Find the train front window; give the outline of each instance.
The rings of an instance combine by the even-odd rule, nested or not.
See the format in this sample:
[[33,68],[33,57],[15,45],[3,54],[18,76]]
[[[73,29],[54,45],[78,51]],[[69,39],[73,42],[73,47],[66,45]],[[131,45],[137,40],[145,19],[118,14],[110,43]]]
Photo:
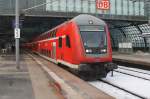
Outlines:
[[80,31],[82,40],[83,42],[83,44],[85,48],[86,53],[89,54],[99,54],[106,53],[107,49],[106,51],[107,47],[106,34],[104,30],[100,30],[98,31]]

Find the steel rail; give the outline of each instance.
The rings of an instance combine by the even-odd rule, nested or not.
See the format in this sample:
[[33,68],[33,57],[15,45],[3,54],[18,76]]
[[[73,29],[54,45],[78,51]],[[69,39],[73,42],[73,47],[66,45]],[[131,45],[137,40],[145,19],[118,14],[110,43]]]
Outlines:
[[145,80],[150,81],[150,79],[145,78],[131,74],[130,74],[116,70],[113,71],[116,72],[127,75],[131,76]]
[[150,75],[150,73],[146,73],[135,70],[133,70],[121,67],[117,67],[120,69],[131,71],[143,74]]
[[116,85],[107,81],[100,79],[98,80],[100,81],[107,84],[119,89],[124,91],[128,93],[133,95],[142,99],[146,99],[146,97],[140,95],[130,91],[126,89]]

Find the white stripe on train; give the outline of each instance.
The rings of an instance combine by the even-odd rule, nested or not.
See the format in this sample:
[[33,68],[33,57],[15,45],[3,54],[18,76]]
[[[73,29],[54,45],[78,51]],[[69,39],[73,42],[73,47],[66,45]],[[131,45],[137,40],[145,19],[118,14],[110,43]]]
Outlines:
[[56,60],[49,57],[43,55],[39,53],[38,53],[40,56],[52,62],[57,64],[60,63],[71,68],[78,69],[79,67],[79,65],[77,65],[67,62],[63,60],[58,59]]

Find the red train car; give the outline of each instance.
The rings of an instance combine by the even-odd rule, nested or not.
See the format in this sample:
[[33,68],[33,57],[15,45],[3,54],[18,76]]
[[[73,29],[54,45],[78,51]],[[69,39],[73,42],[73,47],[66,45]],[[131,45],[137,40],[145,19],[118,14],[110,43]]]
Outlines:
[[58,64],[62,64],[78,72],[79,75],[90,75],[90,76],[95,78],[96,77],[100,78],[101,77],[106,77],[107,73],[112,70],[117,68],[117,66],[116,65],[112,63],[112,51],[111,47],[110,34],[106,23],[102,20],[90,15],[84,14],[80,14],[82,15],[77,16],[71,20],[64,23],[44,33],[37,37],[31,42],[26,44],[26,48],[27,47],[33,51],[45,57],[51,61],[56,63]]

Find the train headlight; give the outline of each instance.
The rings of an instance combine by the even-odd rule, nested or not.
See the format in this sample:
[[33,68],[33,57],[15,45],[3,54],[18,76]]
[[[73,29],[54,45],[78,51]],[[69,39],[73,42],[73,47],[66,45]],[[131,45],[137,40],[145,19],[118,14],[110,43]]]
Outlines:
[[86,49],[86,53],[91,53],[93,51],[90,49]]
[[89,20],[89,24],[93,24],[93,21],[91,20]]
[[106,49],[102,49],[101,52],[105,53],[106,51]]

